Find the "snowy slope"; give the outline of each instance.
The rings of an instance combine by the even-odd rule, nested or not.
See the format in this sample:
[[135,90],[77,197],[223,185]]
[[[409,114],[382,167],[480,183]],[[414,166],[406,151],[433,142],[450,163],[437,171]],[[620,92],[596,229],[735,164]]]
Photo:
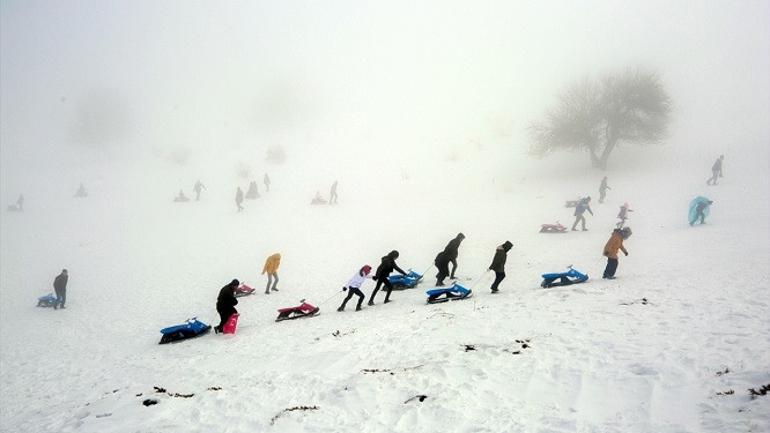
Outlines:
[[[124,167],[124,176],[99,178],[87,200],[71,200],[66,182],[29,196],[24,214],[3,213],[0,282],[0,429],[4,432],[437,432],[770,432],[770,396],[749,400],[747,389],[770,383],[770,327],[767,274],[770,256],[767,155],[735,163],[719,187],[705,187],[710,161],[688,161],[610,172],[610,193],[606,204],[595,204],[588,231],[550,236],[538,233],[539,223],[572,220],[562,201],[580,194],[595,194],[599,176],[560,168],[558,161],[534,161],[526,172],[500,174],[464,172],[463,165],[448,162],[441,178],[412,167],[406,181],[393,172],[323,173],[323,186],[340,177],[341,204],[335,207],[307,206],[317,186],[309,167],[287,167],[272,173],[275,189],[237,215],[231,202],[237,179],[208,172],[201,177],[208,187],[200,203],[175,204],[170,201],[180,184],[192,184],[198,174]],[[426,306],[424,293],[432,278],[415,290],[393,293],[394,302],[355,312],[336,313],[342,284],[364,263],[376,266],[381,256],[395,248],[401,252],[399,265],[421,271],[459,230],[468,236],[460,249],[459,272],[476,295],[465,301]],[[210,335],[172,345],[158,345],[159,329],[193,316],[216,323],[215,299],[219,288],[234,277],[262,288],[262,260],[274,252],[282,252],[280,293],[241,298],[239,331],[235,337]],[[621,258],[617,281],[600,280],[604,259],[600,253],[623,201],[631,202],[633,235],[626,243],[631,255]],[[34,307],[36,297],[46,293],[60,268],[70,269],[67,310],[55,311]],[[497,245],[508,239],[514,243],[500,295],[489,295],[490,274],[483,274]],[[560,271],[569,263],[592,276],[586,285],[540,290],[539,273]],[[321,307],[320,317],[274,324],[275,308],[297,304],[302,297]],[[690,228],[685,220],[687,202],[701,193],[716,201],[706,226]],[[153,386],[194,397],[184,398],[154,392]],[[316,410],[284,412],[294,406],[317,406]],[[149,396],[160,403],[147,408],[140,403]],[[404,402],[416,395],[428,395],[424,401]]]

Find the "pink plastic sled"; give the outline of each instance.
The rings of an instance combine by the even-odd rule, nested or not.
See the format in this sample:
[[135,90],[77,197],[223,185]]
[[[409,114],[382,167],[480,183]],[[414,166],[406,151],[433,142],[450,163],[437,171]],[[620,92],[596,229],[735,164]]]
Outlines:
[[296,307],[290,307],[278,309],[279,314],[275,321],[278,322],[278,321],[289,320],[306,317],[311,317],[319,314],[320,309],[308,303],[307,304],[303,298],[300,305]]
[[238,313],[235,313],[230,316],[228,320],[223,327],[223,334],[235,334],[237,326],[239,315]]
[[542,224],[541,226],[540,233],[565,233],[567,229],[567,228],[558,222],[555,224]]
[[250,295],[254,293],[255,289],[243,283],[238,287],[235,290],[235,297],[240,297]]

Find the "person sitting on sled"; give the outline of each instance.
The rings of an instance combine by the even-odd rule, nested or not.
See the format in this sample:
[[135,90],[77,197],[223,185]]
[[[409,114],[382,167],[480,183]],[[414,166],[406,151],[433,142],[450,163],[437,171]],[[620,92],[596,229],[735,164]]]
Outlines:
[[607,259],[607,264],[604,271],[603,276],[604,279],[614,279],[618,264],[618,250],[622,251],[628,257],[628,252],[623,245],[623,241],[627,239],[632,233],[630,227],[625,227],[621,229],[614,229],[612,235],[604,247],[603,254]]
[[262,275],[267,274],[268,276],[268,280],[265,292],[265,294],[270,294],[270,291],[278,291],[277,286],[279,279],[277,274],[277,270],[280,265],[281,257],[280,253],[275,253],[267,258],[263,267]]
[[83,184],[81,182],[79,186],[79,187],[74,196],[74,197],[79,198],[84,198],[88,195]]
[[235,296],[235,291],[241,283],[236,279],[234,279],[222,288],[219,293],[217,300],[216,308],[220,316],[220,324],[215,327],[215,333],[221,333],[230,316],[237,313],[235,306],[239,303]]
[[624,226],[625,222],[628,218],[628,212],[632,212],[634,211],[629,208],[629,204],[626,202],[620,207],[619,214],[616,216],[621,220],[617,223],[616,228],[621,228]]
[[365,265],[353,276],[352,276],[343,289],[343,291],[348,290],[348,295],[337,310],[340,312],[344,311],[346,305],[353,295],[357,295],[359,298],[356,308],[356,312],[362,310],[362,304],[365,298],[365,296],[360,289],[367,278],[373,278],[370,274],[372,269],[369,265]]
[[370,297],[368,304],[370,306],[374,306],[374,299],[381,286],[384,285],[387,291],[385,298],[384,303],[388,303],[393,287],[387,277],[395,270],[404,275],[408,275],[396,264],[395,260],[399,257],[399,251],[393,250],[381,259],[381,263],[377,268],[374,279],[377,281],[375,288]]
[[327,203],[325,199],[321,196],[320,191],[317,191],[315,196],[312,200],[311,203],[312,205],[325,204]]
[[180,189],[179,194],[174,200],[176,202],[186,202],[190,200],[185,196],[185,195],[182,189],[181,191]]

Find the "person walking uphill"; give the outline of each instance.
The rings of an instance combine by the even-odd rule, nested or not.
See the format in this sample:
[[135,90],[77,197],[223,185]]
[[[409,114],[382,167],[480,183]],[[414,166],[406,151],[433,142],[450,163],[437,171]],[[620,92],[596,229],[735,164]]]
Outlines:
[[712,177],[707,180],[707,185],[717,185],[717,180],[719,177],[723,177],[722,165],[724,159],[724,155],[720,155],[715,162],[712,167]]
[[196,196],[196,201],[200,201],[200,195],[202,191],[205,187],[200,180],[197,180],[195,184],[194,183],[193,191],[195,192]]
[[215,333],[220,333],[223,331],[223,327],[231,316],[232,315],[238,313],[234,306],[238,304],[238,301],[235,296],[235,291],[240,284],[240,282],[236,279],[234,279],[222,288],[219,293],[217,300],[216,308],[220,316],[220,324],[215,327]]
[[370,273],[372,268],[368,265],[364,265],[347,283],[345,287],[343,287],[343,291],[347,290],[348,294],[340,306],[336,311],[340,312],[344,311],[346,305],[353,295],[357,295],[359,297],[356,308],[356,312],[362,310],[362,304],[366,296],[359,290],[367,278],[371,278]]
[[603,203],[606,196],[606,190],[611,189],[607,184],[607,176],[604,176],[601,182],[599,189],[600,194],[599,203]]
[[439,252],[434,261],[434,265],[438,268],[438,272],[436,276],[437,280],[436,285],[438,287],[444,286],[444,280],[449,274],[449,260],[447,255],[445,251],[441,251],[443,252]]
[[496,294],[499,290],[498,287],[500,283],[505,277],[505,264],[507,260],[507,252],[511,249],[513,245],[509,240],[497,247],[492,263],[489,267],[489,270],[495,271],[495,279],[491,287],[491,292]]
[[277,271],[280,265],[281,257],[280,253],[275,253],[267,258],[263,267],[262,274],[268,274],[268,280],[265,292],[265,294],[270,294],[270,291],[278,291],[277,286],[279,280],[278,276]]
[[244,209],[241,205],[244,199],[244,194],[241,188],[237,186],[236,197],[235,195],[235,200],[237,207],[237,211],[240,212]]
[[607,259],[607,264],[604,271],[603,276],[604,279],[614,279],[618,264],[618,250],[622,251],[628,257],[628,252],[623,245],[623,241],[627,239],[632,233],[630,227],[625,227],[621,229],[614,229],[610,238],[605,245],[603,252],[603,254]]
[[381,286],[384,285],[387,291],[384,303],[390,302],[389,298],[393,288],[387,277],[395,270],[403,275],[407,274],[396,264],[395,260],[399,257],[399,251],[393,250],[381,259],[381,263],[377,268],[374,279],[377,281],[375,288],[370,297],[368,304],[369,306],[373,306],[375,297]]
[[62,308],[63,309],[65,308],[66,296],[66,289],[68,281],[68,273],[67,269],[63,269],[59,275],[54,279],[53,285],[56,295],[56,302],[54,305],[54,309]]
[[587,231],[585,224],[585,218],[584,214],[586,210],[593,216],[593,212],[590,208],[591,196],[582,199],[577,203],[574,215],[576,217],[571,230],[575,231],[579,221],[582,225],[582,231]]
[[452,264],[451,272],[449,275],[451,279],[455,279],[455,272],[457,268],[457,264],[458,250],[461,243],[465,238],[465,235],[462,233],[458,233],[458,235],[448,243],[443,252],[448,262]]

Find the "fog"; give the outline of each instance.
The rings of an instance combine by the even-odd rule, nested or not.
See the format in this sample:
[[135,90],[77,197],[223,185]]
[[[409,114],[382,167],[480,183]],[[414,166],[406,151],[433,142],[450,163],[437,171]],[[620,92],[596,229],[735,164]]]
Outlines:
[[[634,158],[655,151],[654,160],[696,158],[706,172],[715,155],[725,153],[734,160],[740,153],[766,152],[770,111],[770,5],[763,1],[731,2],[470,2],[227,2],[215,5],[204,1],[60,2],[2,1],[1,89],[2,199],[4,205],[20,193],[42,197],[52,176],[67,180],[61,193],[71,194],[80,182],[94,184],[96,173],[162,175],[187,188],[196,179],[231,170],[229,182],[282,170],[319,178],[319,189],[346,172],[388,182],[418,171],[442,173],[448,160],[496,176],[531,163],[527,127],[557,101],[559,92],[575,80],[639,67],[659,73],[672,99],[673,111],[670,138],[653,150],[637,149]],[[282,146],[287,158],[284,166],[264,161],[269,146]],[[569,157],[594,177],[583,153]],[[621,167],[624,149],[619,149],[611,166]],[[492,157],[473,159],[468,156],[482,150]]]

